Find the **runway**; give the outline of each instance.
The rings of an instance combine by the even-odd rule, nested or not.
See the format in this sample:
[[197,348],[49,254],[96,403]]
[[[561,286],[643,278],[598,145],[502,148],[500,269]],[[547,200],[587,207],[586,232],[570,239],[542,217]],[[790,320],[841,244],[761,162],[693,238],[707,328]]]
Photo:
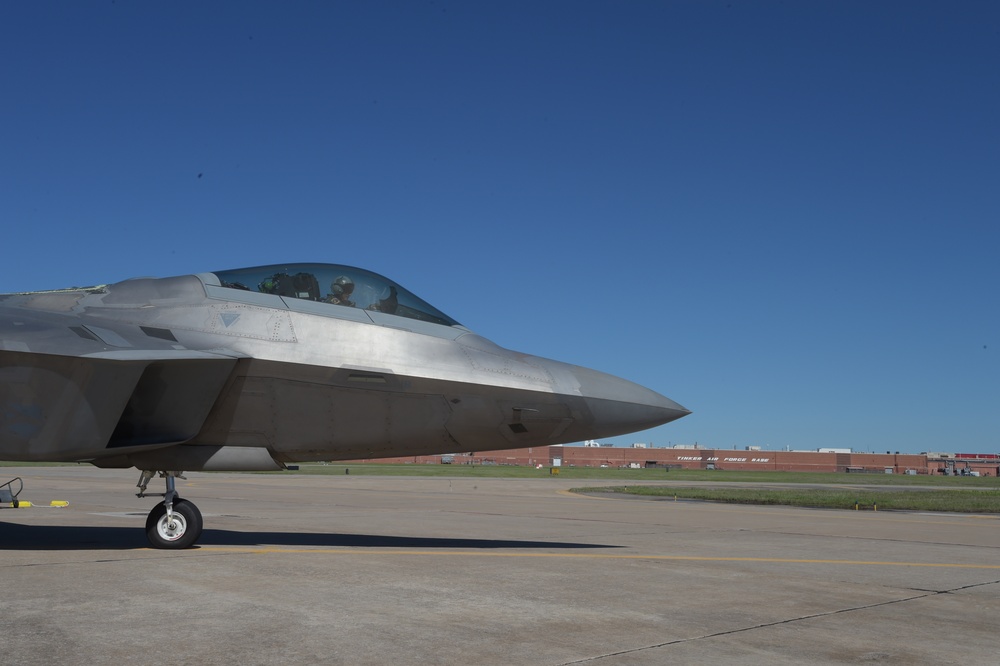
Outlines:
[[37,504],[66,499],[67,508],[0,509],[0,664],[140,663],[145,664],[520,664],[609,666],[678,663],[857,664],[996,664],[1000,609],[1000,517],[822,510],[589,497],[565,492],[570,486],[603,485],[600,481],[277,475],[188,473],[177,489],[201,508],[206,527],[198,548],[179,552],[147,549],[142,527],[155,499],[134,497],[138,472],[80,467],[0,468],[0,482],[19,475],[26,483],[21,497]]

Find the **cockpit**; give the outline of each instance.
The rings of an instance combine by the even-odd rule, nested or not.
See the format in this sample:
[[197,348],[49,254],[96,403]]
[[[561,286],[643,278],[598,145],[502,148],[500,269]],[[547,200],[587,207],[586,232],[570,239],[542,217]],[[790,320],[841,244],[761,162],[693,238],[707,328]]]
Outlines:
[[300,299],[327,304],[331,307],[347,307],[376,312],[447,326],[461,326],[456,321],[389,279],[369,271],[348,266],[327,264],[284,264],[213,272],[223,288],[277,295],[286,298]]

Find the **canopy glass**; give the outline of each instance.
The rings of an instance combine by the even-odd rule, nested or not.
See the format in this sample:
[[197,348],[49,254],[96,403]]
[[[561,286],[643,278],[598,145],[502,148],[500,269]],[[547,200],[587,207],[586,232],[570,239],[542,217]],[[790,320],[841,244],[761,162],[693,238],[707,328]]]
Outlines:
[[285,264],[219,271],[214,272],[223,287],[257,292],[327,303],[332,307],[353,307],[448,326],[459,326],[456,321],[394,282],[378,274],[362,269],[341,265],[308,263],[310,264]]

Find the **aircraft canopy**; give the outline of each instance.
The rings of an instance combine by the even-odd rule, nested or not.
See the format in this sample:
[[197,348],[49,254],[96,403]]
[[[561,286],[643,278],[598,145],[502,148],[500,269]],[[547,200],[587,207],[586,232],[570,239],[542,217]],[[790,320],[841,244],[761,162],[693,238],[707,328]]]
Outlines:
[[459,323],[394,282],[378,274],[362,269],[340,265],[310,263],[306,264],[283,264],[214,272],[223,287],[278,295],[288,297],[328,303],[333,307],[355,307],[447,326],[459,326]]

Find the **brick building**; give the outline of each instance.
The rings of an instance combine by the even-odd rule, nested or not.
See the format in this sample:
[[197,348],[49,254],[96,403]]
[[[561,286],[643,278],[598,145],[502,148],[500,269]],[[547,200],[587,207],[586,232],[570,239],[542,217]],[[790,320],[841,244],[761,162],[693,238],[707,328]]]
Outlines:
[[825,451],[747,451],[701,448],[629,448],[586,446],[542,446],[519,449],[459,454],[409,457],[361,461],[356,462],[384,462],[433,464],[450,461],[454,464],[479,464],[611,467],[656,467],[753,471],[786,471],[917,474],[962,474],[975,472],[983,476],[1000,476],[1000,454],[904,454],[888,452],[884,454]]

